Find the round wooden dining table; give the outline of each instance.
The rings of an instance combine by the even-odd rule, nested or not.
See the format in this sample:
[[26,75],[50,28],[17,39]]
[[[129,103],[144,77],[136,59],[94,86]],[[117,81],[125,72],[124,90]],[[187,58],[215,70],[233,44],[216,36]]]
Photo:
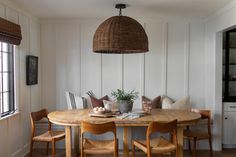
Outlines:
[[183,133],[184,127],[188,125],[192,125],[196,124],[201,117],[199,113],[190,112],[189,110],[178,110],[156,109],[151,109],[151,113],[139,118],[133,119],[121,119],[114,117],[105,118],[91,117],[90,114],[93,111],[89,109],[79,109],[75,110],[55,111],[48,114],[48,117],[51,122],[55,124],[65,126],[66,138],[66,157],[71,157],[71,131],[72,127],[76,126],[80,126],[81,122],[85,121],[93,123],[102,123],[110,121],[114,121],[116,124],[116,126],[123,127],[123,157],[129,157],[130,127],[147,126],[151,122],[155,121],[162,122],[166,122],[171,121],[177,119],[178,121],[177,137],[178,139],[178,157],[183,157]]

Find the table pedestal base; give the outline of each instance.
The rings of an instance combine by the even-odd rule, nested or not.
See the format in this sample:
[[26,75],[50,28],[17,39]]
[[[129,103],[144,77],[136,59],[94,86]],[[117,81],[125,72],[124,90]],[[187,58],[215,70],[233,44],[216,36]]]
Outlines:
[[66,157],[71,157],[72,150],[71,152],[72,149],[71,146],[71,126],[67,126],[65,127],[66,141]]
[[129,157],[129,144],[131,140],[130,135],[131,137],[131,131],[130,130],[131,128],[127,126],[124,126],[123,129],[123,156],[125,157]]
[[177,129],[177,134],[178,146],[177,151],[178,157],[183,157],[183,139],[184,141],[183,137],[183,133],[184,127],[183,126],[179,126]]

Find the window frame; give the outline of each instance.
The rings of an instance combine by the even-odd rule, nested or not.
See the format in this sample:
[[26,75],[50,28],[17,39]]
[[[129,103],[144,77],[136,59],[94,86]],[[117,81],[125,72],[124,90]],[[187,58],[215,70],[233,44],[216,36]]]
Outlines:
[[[15,80],[15,50],[14,45],[8,43],[0,42],[1,49],[0,50],[1,57],[0,58],[1,62],[0,77],[1,83],[0,81],[1,86],[0,91],[0,102],[1,100],[0,107],[0,118],[3,118],[7,116],[15,113],[16,109],[16,105],[15,101],[16,97],[15,98],[16,93],[15,88],[16,83]],[[7,71],[3,71],[3,54],[6,53],[8,54],[7,62],[8,61],[7,65],[8,67]],[[4,110],[4,101],[3,94],[7,92],[8,94],[8,102],[7,107],[8,105],[8,110],[6,111],[1,111]],[[4,91],[4,87],[3,74],[7,74],[6,73],[8,74],[8,90],[6,91]],[[7,51],[3,51],[3,44],[7,44]]]

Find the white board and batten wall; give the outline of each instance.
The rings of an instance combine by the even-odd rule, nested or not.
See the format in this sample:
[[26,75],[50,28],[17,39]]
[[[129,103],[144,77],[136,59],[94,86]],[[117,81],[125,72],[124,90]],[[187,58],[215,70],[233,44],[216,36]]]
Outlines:
[[[40,67],[39,70],[39,84],[34,86],[26,86],[26,55],[35,55],[40,57],[40,24],[38,19],[23,11],[10,2],[0,1],[0,17],[4,18],[15,23],[20,24],[22,32],[23,39],[20,46],[16,47],[16,51],[15,55],[16,63],[15,67],[16,73],[16,96],[17,108],[19,109],[19,113],[18,113],[13,116],[5,118],[0,120],[0,140],[0,157],[21,157],[25,155],[29,151],[30,133],[30,127],[29,112],[37,110],[41,108],[41,93],[40,76],[41,78]],[[40,66],[40,59],[39,64]]]
[[[65,91],[70,91],[82,96],[87,90],[91,90],[99,97],[103,96],[107,94],[110,96],[111,91],[120,88],[127,90],[135,89],[139,92],[139,96],[145,95],[151,98],[161,95],[167,95],[176,100],[189,95],[191,99],[191,105],[200,108],[205,108],[205,69],[204,65],[205,61],[204,42],[204,23],[200,22],[195,22],[191,23],[185,22],[175,22],[171,23],[154,20],[140,20],[144,27],[149,38],[149,52],[145,54],[127,54],[123,55],[107,54],[98,54],[92,52],[92,43],[94,32],[102,20],[71,20],[73,21],[63,20],[56,21],[44,20],[41,26],[41,40],[42,80],[42,97],[43,105],[51,110],[63,109],[67,108],[66,104]],[[140,99],[135,102],[134,108],[141,108]]]
[[[14,117],[8,118],[0,121],[1,138],[0,147],[1,156],[20,156],[28,151],[29,137],[29,125],[28,112],[45,107],[51,111],[66,108],[65,91],[69,90],[80,95],[89,90],[93,90],[98,97],[108,94],[113,90],[119,88],[123,88],[128,90],[135,89],[141,94],[152,98],[159,95],[165,94],[175,99],[178,99],[184,96],[189,95],[191,99],[191,106],[199,108],[212,108],[214,115],[221,116],[217,109],[219,107],[217,99],[219,94],[215,92],[218,87],[216,81],[217,71],[215,66],[215,34],[220,31],[235,24],[235,8],[235,4],[218,13],[216,17],[211,17],[205,22],[169,22],[158,20],[140,20],[148,34],[150,51],[146,54],[116,55],[104,55],[92,53],[92,38],[95,30],[102,20],[52,20],[42,21],[41,28],[39,31],[38,20],[30,16],[13,5],[5,2],[0,4],[0,16],[20,24],[23,32],[23,40],[21,45],[18,49],[19,53],[17,64],[19,67],[18,73],[19,77],[18,84],[19,92],[18,90],[19,107],[22,112]],[[25,54],[35,54],[40,56],[41,69],[42,73],[39,82],[41,85],[29,87],[25,85]],[[217,128],[221,122],[215,122],[214,129],[215,149],[219,149],[221,144],[220,133]],[[137,100],[134,107],[141,108],[140,100]]]
[[[43,20],[41,24],[41,48],[42,82],[42,105],[51,111],[67,109],[65,91],[70,91],[82,95],[91,89],[97,97],[101,97],[107,94],[109,97],[112,90],[121,89],[130,90],[134,89],[138,91],[140,96],[145,95],[150,98],[153,98],[160,95],[167,95],[176,100],[189,95],[191,99],[191,106],[199,108],[205,108],[205,63],[204,38],[205,26],[203,22],[166,22],[158,20],[139,20],[146,30],[149,40],[149,52],[145,54],[127,54],[123,55],[107,54],[97,54],[92,52],[92,46],[93,36],[97,27],[104,19],[90,19],[86,20]],[[141,103],[140,98],[134,102],[134,108],[141,108]],[[134,132],[131,136],[138,137]],[[122,137],[122,132],[117,135]],[[142,134],[145,134],[144,129]]]

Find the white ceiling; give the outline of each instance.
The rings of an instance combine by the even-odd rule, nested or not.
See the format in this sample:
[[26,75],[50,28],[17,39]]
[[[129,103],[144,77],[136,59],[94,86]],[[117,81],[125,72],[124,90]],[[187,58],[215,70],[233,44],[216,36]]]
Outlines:
[[118,14],[118,11],[113,7],[117,3],[123,3],[131,5],[127,9],[123,11],[123,14],[130,16],[145,17],[158,17],[173,16],[197,18],[205,18],[211,14],[224,6],[232,0],[9,0],[36,16],[40,18],[46,19],[53,18],[88,18],[107,17]]

